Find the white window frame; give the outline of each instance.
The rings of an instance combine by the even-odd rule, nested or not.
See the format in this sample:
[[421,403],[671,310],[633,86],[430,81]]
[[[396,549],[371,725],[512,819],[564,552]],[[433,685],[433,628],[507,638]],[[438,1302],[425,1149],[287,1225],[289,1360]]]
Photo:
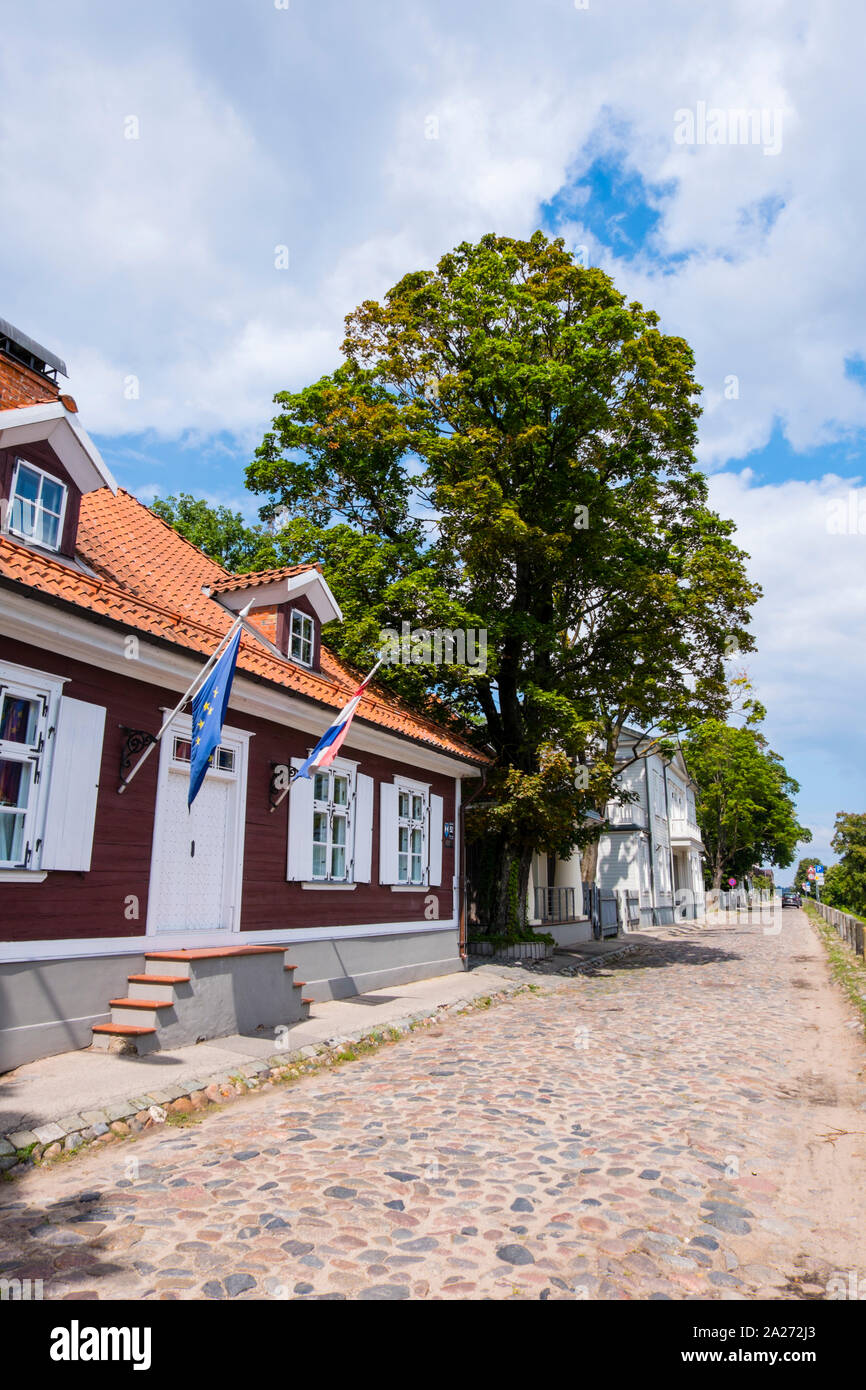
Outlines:
[[[430,784],[395,775],[394,782],[396,793],[396,819],[394,829],[397,842],[396,849],[398,880],[396,884],[397,888],[418,889],[424,887],[429,881],[429,854]],[[419,880],[399,878],[400,850],[400,828],[406,828],[408,832],[407,842],[409,846],[405,852],[411,862],[411,834],[413,829],[421,828],[421,876]],[[420,821],[411,814],[407,817],[400,817],[399,805],[401,792],[410,796],[410,809],[412,796],[422,796],[422,815]]]
[[[315,656],[315,620],[301,609],[291,608],[289,616],[288,650],[287,654],[290,660],[308,668],[312,668]],[[295,635],[294,626],[296,617],[301,620],[301,632],[299,636],[299,642],[302,648],[308,640],[310,652],[309,661],[295,654],[293,648],[293,643]],[[304,635],[306,624],[309,624],[309,639]]]
[[[214,751],[208,763],[207,776],[225,780],[238,778],[238,751],[235,746],[222,743]],[[188,744],[192,750],[192,731],[191,727],[189,736],[172,729],[171,734],[171,742],[170,761],[173,768],[189,768],[192,758],[180,755],[176,746],[180,743]],[[229,768],[214,764],[213,757],[221,755],[230,755],[231,761]]]
[[15,860],[0,859],[0,873],[7,871],[38,872],[49,787],[54,735],[58,718],[59,702],[66,679],[3,662],[0,666],[0,712],[2,712],[2,697],[9,695],[41,703],[34,739],[31,744],[0,740],[0,759],[31,765],[31,780],[22,836],[22,857]]
[[[53,552],[58,552],[61,548],[69,492],[68,485],[59,478],[26,459],[20,457],[16,457],[9,499],[7,528],[9,532],[28,543]],[[37,504],[37,515],[44,510],[41,499],[44,479],[61,489],[61,506],[58,520],[57,543],[52,545],[14,526],[13,520],[17,483],[22,467],[38,475],[40,480]]]
[[[328,818],[328,838],[326,842],[326,856],[327,874],[317,876],[312,869],[310,883],[336,885],[354,882],[355,834],[355,799],[357,763],[337,758],[329,767],[319,770],[311,769],[312,793],[312,819],[309,830],[314,849],[323,842],[312,839],[316,814],[326,814]],[[331,872],[333,841],[332,832],[335,815],[346,821],[346,837],[344,846],[337,846],[345,849],[345,872],[343,877],[334,877]],[[333,776],[343,776],[347,782],[347,796],[345,805],[333,802]],[[329,776],[329,796],[326,800],[316,799],[316,776]]]

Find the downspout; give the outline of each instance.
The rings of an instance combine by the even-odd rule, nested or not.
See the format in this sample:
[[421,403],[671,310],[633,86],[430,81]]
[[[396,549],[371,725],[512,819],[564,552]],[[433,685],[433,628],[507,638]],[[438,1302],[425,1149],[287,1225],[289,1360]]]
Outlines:
[[671,822],[667,775],[667,762],[663,760],[663,776],[665,795],[665,805],[668,830],[668,843],[672,904],[672,923],[675,919],[675,901],[676,895],[673,853],[670,836],[670,828]]
[[458,943],[461,961],[465,962],[468,957],[466,932],[467,926],[465,860],[465,809],[486,787],[487,770],[483,768],[479,785],[475,792],[465,802],[462,797],[462,778],[459,782],[461,793],[458,821],[460,839],[458,859],[459,863],[458,879],[459,913]]
[[655,853],[654,818],[652,789],[649,779],[649,767],[647,757],[645,753],[643,756],[648,818],[649,854],[652,900],[652,906],[651,911],[654,925],[659,925],[656,916],[658,910],[657,903],[657,891],[655,869]]

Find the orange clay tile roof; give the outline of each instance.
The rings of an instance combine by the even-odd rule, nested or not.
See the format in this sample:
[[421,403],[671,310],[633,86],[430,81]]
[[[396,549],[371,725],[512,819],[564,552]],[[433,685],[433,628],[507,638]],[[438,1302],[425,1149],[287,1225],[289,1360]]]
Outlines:
[[213,593],[226,593],[281,581],[310,570],[322,571],[321,564],[300,564],[276,569],[236,574],[215,582],[210,586]]
[[[231,625],[234,616],[201,591],[205,588],[230,587],[234,579],[258,579],[258,575],[234,576],[210,559],[122,488],[114,495],[107,487],[82,495],[77,543],[78,553],[93,575],[0,535],[0,576],[39,593],[207,657]],[[277,656],[246,629],[241,638],[237,669],[322,704],[327,712],[340,710],[360,680],[322,645],[320,673],[309,671]],[[480,764],[489,761],[443,721],[438,723],[424,717],[381,688],[371,686],[359,705],[357,719],[407,738],[432,749]],[[269,572],[269,578],[277,578],[307,567],[302,566]]]

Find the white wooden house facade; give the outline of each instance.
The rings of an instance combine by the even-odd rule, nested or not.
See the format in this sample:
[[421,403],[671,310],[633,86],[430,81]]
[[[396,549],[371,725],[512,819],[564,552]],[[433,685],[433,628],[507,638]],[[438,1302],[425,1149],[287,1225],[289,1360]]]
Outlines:
[[[600,836],[595,883],[604,898],[615,897],[624,931],[703,915],[704,908],[702,858],[704,851],[696,816],[696,787],[679,749],[671,760],[659,753],[652,742],[631,729],[625,729],[618,752],[619,761],[625,764],[617,781],[628,799],[610,801],[605,809],[606,828]],[[566,861],[538,854],[533,861],[529,895],[529,920],[534,926],[550,931],[561,945],[589,939],[593,931],[585,911],[580,855],[578,851]]]

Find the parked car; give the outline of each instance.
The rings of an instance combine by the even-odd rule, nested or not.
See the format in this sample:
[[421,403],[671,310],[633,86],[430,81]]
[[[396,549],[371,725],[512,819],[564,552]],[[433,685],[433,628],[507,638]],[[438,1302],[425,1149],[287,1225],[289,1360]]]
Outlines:
[[782,907],[789,907],[801,908],[801,894],[795,889],[786,889],[782,890],[781,903]]

